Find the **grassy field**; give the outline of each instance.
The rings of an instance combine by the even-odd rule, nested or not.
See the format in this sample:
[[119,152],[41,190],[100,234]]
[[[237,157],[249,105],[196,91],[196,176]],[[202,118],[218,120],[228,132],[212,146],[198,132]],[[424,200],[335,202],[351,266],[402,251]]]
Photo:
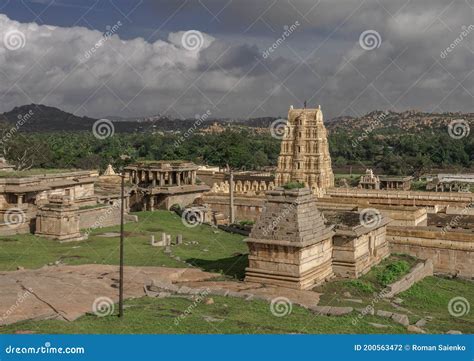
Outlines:
[[[171,235],[173,240],[178,233],[183,235],[183,245],[173,246],[173,254],[190,263],[206,270],[218,272],[231,276],[242,277],[247,260],[247,247],[243,241],[244,236],[231,234],[206,226],[191,228],[185,227],[177,215],[169,211],[138,212],[139,223],[130,223],[125,225],[125,264],[132,266],[160,266],[183,267],[183,263],[179,262],[165,254],[162,247],[150,247],[150,239],[153,234],[158,241],[163,231]],[[14,270],[19,266],[27,268],[38,268],[50,263],[58,261],[68,264],[119,264],[119,237],[101,237],[101,233],[118,232],[119,226],[95,229],[90,235],[87,241],[63,243],[34,236],[30,234],[0,237],[0,271]],[[199,243],[184,245],[193,241]]]
[[[113,315],[101,318],[94,315],[86,315],[71,323],[55,320],[23,322],[7,326],[0,326],[0,333],[11,333],[19,331],[32,331],[40,333],[407,333],[406,329],[388,318],[366,315],[354,324],[354,320],[360,314],[355,311],[351,314],[339,317],[319,316],[294,304],[291,313],[283,317],[276,317],[271,313],[269,304],[262,301],[247,301],[231,298],[213,297],[214,304],[197,303],[184,297],[173,297],[161,299],[145,297],[126,301],[126,317],[122,321]],[[173,255],[197,267],[241,279],[247,262],[247,246],[242,242],[243,236],[229,234],[208,226],[188,228],[183,225],[180,218],[171,211],[138,212],[139,222],[126,224],[125,255],[125,265],[184,267],[183,263],[163,253],[163,248],[149,246],[151,234],[158,240],[162,231],[172,235],[182,234],[184,243],[179,246],[173,246]],[[109,227],[93,231],[87,241],[63,243],[29,235],[0,237],[0,270],[14,270],[18,267],[35,268],[57,261],[69,264],[118,264],[118,237],[101,237],[105,232],[118,232],[118,227]],[[412,323],[427,316],[432,318],[423,329],[432,333],[446,332],[452,329],[472,334],[474,328],[474,320],[472,312],[460,317],[451,316],[448,311],[448,303],[453,297],[462,296],[472,304],[474,300],[474,287],[472,282],[438,277],[428,277],[400,295],[402,311],[386,300],[379,300],[373,308],[407,314]],[[315,289],[323,294],[319,305],[346,306],[362,308],[372,303],[385,284],[401,277],[417,260],[407,255],[393,255],[358,280],[342,280],[329,283]],[[193,311],[176,324],[176,318],[191,307]],[[370,322],[388,326],[384,328],[373,327]],[[346,299],[360,299],[360,304]]]
[[[39,333],[158,333],[180,334],[185,333],[198,334],[205,333],[223,334],[236,333],[243,334],[266,333],[308,333],[312,334],[331,333],[402,333],[406,332],[404,327],[376,316],[368,316],[355,326],[352,323],[353,315],[337,317],[331,317],[316,315],[306,309],[293,305],[291,313],[282,317],[277,317],[272,314],[269,304],[263,301],[245,301],[241,299],[218,297],[213,297],[214,304],[208,305],[203,302],[192,308],[192,312],[178,321],[177,317],[184,314],[186,310],[194,304],[191,300],[176,297],[161,299],[143,297],[139,299],[129,300],[125,303],[125,316],[123,320],[114,315],[100,318],[93,315],[86,315],[71,323],[56,320],[23,322],[8,326],[0,327],[0,333],[9,333],[31,331]],[[368,322],[385,323],[390,327],[381,329],[372,327]]]

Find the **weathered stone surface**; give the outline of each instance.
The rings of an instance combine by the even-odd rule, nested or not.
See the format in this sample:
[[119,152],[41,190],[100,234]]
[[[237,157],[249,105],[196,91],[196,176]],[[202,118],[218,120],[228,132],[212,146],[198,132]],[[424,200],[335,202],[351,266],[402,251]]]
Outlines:
[[360,299],[352,299],[347,298],[343,299],[344,301],[356,303],[362,303],[364,302]]
[[423,318],[419,320],[414,324],[418,327],[423,327],[427,324],[427,320]]
[[377,310],[376,313],[377,316],[386,317],[392,317],[393,313],[388,311],[381,310]]
[[[60,265],[33,270],[24,270],[0,273],[0,324],[8,324],[31,319],[49,319],[54,318],[72,321],[84,314],[92,311],[92,307],[95,300],[100,297],[108,297],[114,302],[118,301],[118,277],[119,270],[117,266],[103,265],[86,265],[74,266]],[[197,269],[187,269],[152,267],[125,267],[124,274],[124,294],[125,298],[145,296],[144,284],[151,284],[154,279],[155,289],[154,295],[169,291],[165,288],[172,286],[172,282],[202,281],[214,278],[219,275],[201,271]],[[165,286],[162,288],[155,285]]]
[[352,312],[354,308],[350,307],[343,307],[323,306],[314,306],[309,308],[311,309],[311,310],[319,314],[334,316],[339,316],[347,314]]
[[382,324],[375,323],[370,322],[368,323],[374,327],[379,328],[387,328],[391,326]]
[[392,320],[405,326],[408,326],[409,324],[409,320],[407,315],[397,313],[393,313],[391,317],[392,319]]
[[407,327],[407,331],[415,333],[423,333],[421,334],[427,333],[424,330],[419,327],[418,327],[414,325],[408,325]]
[[447,334],[453,334],[457,335],[462,334],[462,332],[457,330],[450,330],[445,333]]

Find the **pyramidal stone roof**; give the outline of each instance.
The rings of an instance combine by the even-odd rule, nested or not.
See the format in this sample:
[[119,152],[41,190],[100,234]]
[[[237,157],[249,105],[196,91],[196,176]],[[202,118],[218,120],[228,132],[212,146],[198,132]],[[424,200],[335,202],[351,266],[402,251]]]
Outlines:
[[262,213],[253,228],[249,238],[245,240],[249,242],[288,245],[299,247],[304,247],[326,239],[334,234],[331,227],[325,225],[323,214],[316,207],[315,197],[308,188],[289,190],[284,190],[282,187],[277,189],[266,192],[266,201]]

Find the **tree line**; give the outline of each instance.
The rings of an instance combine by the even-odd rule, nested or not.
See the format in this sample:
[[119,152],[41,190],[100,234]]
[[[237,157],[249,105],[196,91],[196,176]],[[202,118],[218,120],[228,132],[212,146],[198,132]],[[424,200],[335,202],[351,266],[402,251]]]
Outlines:
[[[90,132],[18,133],[7,141],[2,142],[3,157],[20,168],[59,168],[104,169],[109,163],[119,169],[129,163],[140,159],[153,160],[188,160],[201,164],[221,166],[229,165],[235,169],[250,170],[260,170],[268,166],[276,166],[280,148],[280,141],[267,134],[259,134],[249,129],[236,131],[228,130],[218,134],[193,134],[181,142],[177,142],[180,134],[125,133],[115,134],[105,139],[98,139]],[[432,168],[474,168],[474,138],[468,136],[462,139],[453,139],[444,132],[428,131],[412,134],[384,134],[376,133],[360,136],[342,130],[329,133],[330,151],[334,167],[361,164],[382,169],[385,174],[413,174],[427,172]]]

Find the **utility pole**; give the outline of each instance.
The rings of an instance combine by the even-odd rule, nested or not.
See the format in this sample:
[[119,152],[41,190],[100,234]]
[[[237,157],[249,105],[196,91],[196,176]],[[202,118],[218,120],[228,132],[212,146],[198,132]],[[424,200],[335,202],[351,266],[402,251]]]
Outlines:
[[124,190],[124,185],[125,175],[122,171],[121,178],[121,204],[120,227],[120,253],[119,286],[119,317],[122,318],[124,313],[123,308],[123,299],[124,277],[124,210],[124,197],[125,199]]
[[234,187],[233,172],[231,168],[229,166],[230,182],[229,180],[230,189],[229,187],[230,201],[230,224],[233,224],[235,220],[234,207]]

